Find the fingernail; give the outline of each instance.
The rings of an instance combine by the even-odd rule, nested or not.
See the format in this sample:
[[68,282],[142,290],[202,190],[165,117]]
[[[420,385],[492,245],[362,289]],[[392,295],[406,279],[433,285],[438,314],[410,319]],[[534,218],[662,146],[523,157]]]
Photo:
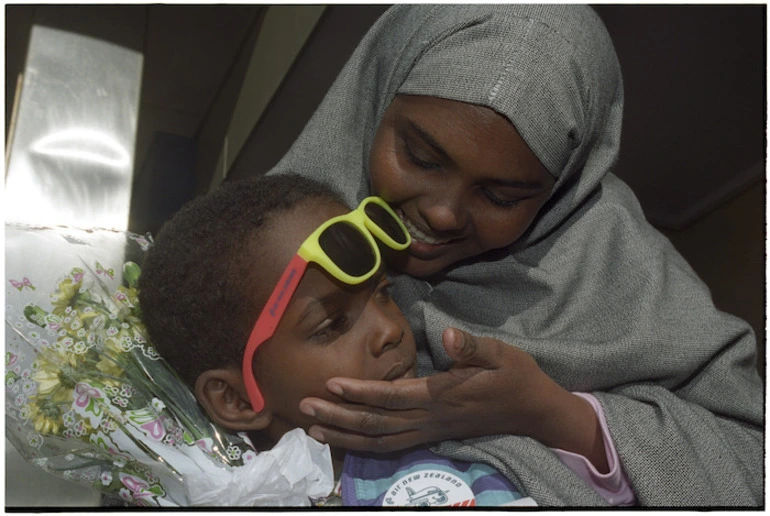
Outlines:
[[334,383],[329,383],[327,387],[329,391],[336,395],[341,396],[343,395],[343,391],[342,387],[338,384]]
[[316,415],[316,413],[313,407],[306,403],[302,403],[304,404],[300,404],[300,411],[304,414],[313,417],[317,416]]
[[324,435],[321,431],[314,427],[310,429],[308,433],[310,437],[322,443],[325,439]]

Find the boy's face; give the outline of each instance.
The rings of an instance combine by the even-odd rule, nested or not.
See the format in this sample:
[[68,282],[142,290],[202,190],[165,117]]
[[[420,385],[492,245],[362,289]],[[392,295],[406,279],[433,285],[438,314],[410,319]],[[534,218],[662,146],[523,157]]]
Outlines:
[[[296,427],[309,428],[315,421],[299,412],[299,401],[309,395],[339,402],[325,387],[326,380],[336,376],[378,380],[388,380],[414,376],[416,355],[414,338],[406,320],[387,292],[388,283],[383,274],[377,274],[370,280],[355,287],[341,283],[311,262],[272,338],[262,344],[256,352],[253,367],[255,377],[265,399],[265,409],[273,414],[273,420],[267,433],[276,440],[287,431]],[[311,200],[269,222],[263,234],[259,263],[266,265],[258,270],[260,280],[257,294],[261,307],[266,302],[281,274],[300,245],[320,224],[333,217],[348,212],[343,206],[329,201]]]

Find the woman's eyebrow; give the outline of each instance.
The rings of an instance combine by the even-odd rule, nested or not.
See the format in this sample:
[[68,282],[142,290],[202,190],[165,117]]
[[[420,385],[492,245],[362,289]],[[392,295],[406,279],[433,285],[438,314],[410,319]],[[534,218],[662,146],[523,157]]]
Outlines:
[[544,182],[540,181],[536,181],[518,180],[499,178],[500,179],[490,179],[488,182],[499,186],[515,188],[521,189],[536,190],[542,189],[544,186]]
[[428,145],[438,154],[444,159],[452,163],[455,163],[452,159],[439,143],[427,132],[419,126],[412,120],[408,120],[409,127],[422,141]]

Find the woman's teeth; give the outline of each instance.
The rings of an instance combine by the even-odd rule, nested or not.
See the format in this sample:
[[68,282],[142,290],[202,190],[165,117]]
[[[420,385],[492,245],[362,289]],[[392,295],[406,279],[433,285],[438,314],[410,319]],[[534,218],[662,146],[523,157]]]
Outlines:
[[409,232],[413,239],[417,240],[433,245],[437,245],[444,244],[450,241],[450,239],[441,240],[437,239],[425,234],[419,229],[406,217],[404,213],[399,210],[398,214],[399,214],[405,226]]

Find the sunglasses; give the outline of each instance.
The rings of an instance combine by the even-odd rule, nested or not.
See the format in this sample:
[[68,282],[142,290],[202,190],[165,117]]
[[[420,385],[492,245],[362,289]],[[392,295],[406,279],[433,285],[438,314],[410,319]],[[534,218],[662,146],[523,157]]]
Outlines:
[[254,355],[258,347],[272,336],[310,262],[316,263],[334,278],[346,284],[355,285],[362,283],[374,275],[380,269],[382,258],[375,237],[387,247],[400,251],[406,249],[411,243],[410,235],[400,219],[384,200],[378,197],[368,197],[361,202],[358,208],[347,214],[335,217],[322,224],[305,240],[286,268],[254,325],[244,352],[242,368],[245,385],[253,409],[259,413],[264,407],[264,399],[254,376],[252,367]]

